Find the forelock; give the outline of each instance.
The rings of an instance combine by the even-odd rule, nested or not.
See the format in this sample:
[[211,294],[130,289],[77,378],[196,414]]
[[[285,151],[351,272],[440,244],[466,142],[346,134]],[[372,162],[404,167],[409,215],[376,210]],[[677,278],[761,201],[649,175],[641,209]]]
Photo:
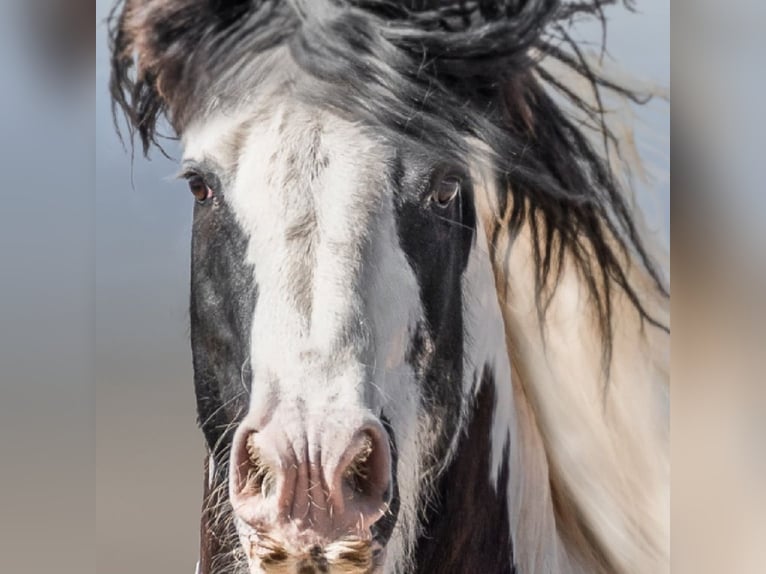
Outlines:
[[116,102],[128,115],[129,123],[138,131],[146,147],[153,141],[156,120],[166,113],[176,131],[182,131],[190,118],[211,108],[245,98],[271,71],[266,53],[284,47],[282,65],[287,55],[313,83],[304,95],[318,105],[334,107],[338,112],[392,129],[395,134],[421,139],[426,135],[437,136],[443,147],[445,139],[459,148],[463,145],[455,131],[474,132],[478,126],[471,124],[487,115],[486,103],[493,101],[498,81],[527,72],[533,63],[528,54],[559,2],[549,0],[525,2],[516,7],[504,2],[395,2],[371,0],[340,1],[322,0],[242,1],[128,0],[120,16],[112,19],[113,78],[112,89]]

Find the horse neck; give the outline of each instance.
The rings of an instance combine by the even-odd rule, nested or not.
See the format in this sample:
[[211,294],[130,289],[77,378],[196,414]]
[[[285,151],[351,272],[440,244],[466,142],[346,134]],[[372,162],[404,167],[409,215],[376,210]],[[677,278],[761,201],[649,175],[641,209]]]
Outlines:
[[[665,332],[642,324],[639,315],[624,295],[614,290],[613,309],[614,340],[611,365],[605,381],[601,339],[586,287],[575,269],[566,266],[541,327],[533,291],[534,273],[530,235],[523,229],[514,236],[494,233],[492,217],[483,220],[487,236],[495,239],[492,256],[499,307],[504,323],[507,356],[510,360],[510,380],[495,380],[497,394],[507,385],[510,404],[505,417],[511,453],[507,460],[509,521],[515,562],[521,572],[664,572],[669,570],[668,359],[668,340]],[[628,265],[631,280],[653,317],[666,318],[668,309],[638,265]],[[510,259],[504,257],[513,240]]]

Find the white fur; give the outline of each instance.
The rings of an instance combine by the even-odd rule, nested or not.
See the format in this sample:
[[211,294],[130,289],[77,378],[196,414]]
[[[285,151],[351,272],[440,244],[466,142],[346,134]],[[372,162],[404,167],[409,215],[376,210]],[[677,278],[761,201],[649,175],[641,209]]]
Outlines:
[[[561,572],[560,544],[550,497],[545,485],[549,479],[544,451],[533,415],[528,406],[519,382],[512,375],[504,317],[498,298],[498,290],[505,287],[495,276],[484,221],[480,218],[478,222],[476,245],[472,251],[464,280],[465,313],[467,349],[466,354],[467,372],[480,372],[485,365],[492,367],[496,401],[491,434],[492,452],[490,475],[496,485],[505,461],[503,454],[507,445],[509,453],[508,463],[510,480],[506,486],[514,559],[521,572]],[[486,172],[478,161],[473,172],[475,201],[480,213],[488,211],[487,200],[496,197],[496,190],[492,187],[490,174]],[[474,142],[477,147],[477,158],[481,158],[483,153],[480,144]]]
[[[534,298],[534,267],[529,229],[521,229],[513,243],[506,276],[502,270],[510,236],[501,232],[495,254],[496,277],[514,376],[511,382],[515,402],[507,423],[513,437],[510,476],[511,525],[517,562],[522,572],[603,572],[582,534],[583,526],[593,532],[598,548],[618,572],[653,573],[669,571],[669,483],[667,397],[667,335],[649,325],[641,332],[637,314],[623,294],[616,294],[614,307],[615,333],[612,369],[606,395],[602,373],[601,343],[586,290],[572,266],[566,266],[546,318],[546,340],[542,338]],[[633,265],[630,277],[654,316],[666,319],[667,314],[648,278]],[[488,235],[497,223],[492,189],[488,194],[477,194],[477,207]],[[554,514],[551,502],[554,482],[571,508]]]
[[[222,166],[234,165],[227,155],[230,134],[248,121],[247,137],[233,184],[223,192],[249,240],[248,261],[253,264],[259,292],[253,323],[251,350],[254,382],[251,397],[251,412],[265,408],[277,388],[280,402],[306,401],[321,419],[322,411],[351,411],[366,406],[372,410],[384,409],[397,435],[399,452],[398,479],[401,502],[397,527],[387,549],[386,572],[394,572],[404,564],[416,534],[421,453],[429,448],[419,420],[419,392],[411,367],[404,361],[411,331],[422,317],[418,286],[397,239],[391,190],[386,188],[385,165],[389,151],[358,127],[322,112],[307,109],[288,101],[272,107],[268,119],[246,111],[220,116],[185,132],[187,159],[212,158]],[[301,159],[312,133],[320,133],[320,147],[330,162],[313,180],[309,172],[317,163],[307,157],[301,173],[290,172],[288,157]],[[294,298],[296,281],[310,281],[311,313],[307,316]],[[315,216],[316,225],[305,240],[289,241],[288,230]],[[372,385],[363,385],[367,373],[373,373]],[[357,336],[345,337],[351,329]]]

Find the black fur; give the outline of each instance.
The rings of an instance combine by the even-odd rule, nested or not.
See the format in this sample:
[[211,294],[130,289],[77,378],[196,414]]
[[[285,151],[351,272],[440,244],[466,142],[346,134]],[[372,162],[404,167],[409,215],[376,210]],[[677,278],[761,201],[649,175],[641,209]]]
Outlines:
[[492,445],[490,440],[495,402],[493,373],[485,368],[479,393],[475,400],[468,428],[460,440],[455,458],[436,483],[436,500],[427,510],[424,522],[426,532],[419,538],[416,549],[416,570],[418,574],[446,573],[453,574],[474,573],[497,574],[515,574],[507,504],[509,441],[503,451],[504,462],[496,485],[491,484],[489,479]]
[[[247,411],[251,381],[249,359],[250,332],[257,293],[252,270],[245,260],[246,239],[225,201],[216,198],[211,204],[195,205],[192,239],[192,259],[190,305],[191,337],[198,419],[206,441],[208,451],[215,461],[215,468],[206,468],[204,497],[201,521],[201,571],[207,574],[233,572],[238,542],[237,533],[232,519],[227,490],[230,449],[235,428]],[[215,192],[220,195],[222,191],[219,187]]]
[[238,540],[228,499],[229,457],[234,430],[247,411],[250,389],[250,328],[257,295],[252,269],[245,261],[247,241],[225,201],[216,198],[212,204],[195,205],[192,242],[191,296],[190,307],[192,355],[194,364],[194,388],[197,399],[197,416],[209,451],[215,462],[215,470],[207,468],[201,524],[202,529],[200,558],[201,572],[212,573],[233,572]]
[[[463,356],[464,347],[462,279],[475,237],[476,225],[471,181],[461,164],[440,164],[439,159],[405,146],[399,154],[407,160],[398,160],[394,167],[395,189],[399,190],[395,199],[397,228],[400,244],[416,276],[424,309],[424,322],[413,335],[407,358],[422,382],[423,412],[429,413],[440,427],[440,438],[433,456],[436,461],[441,461],[458,425],[459,414],[462,406]],[[462,177],[463,186],[460,196],[445,209],[430,204],[429,192],[440,179],[448,176]]]
[[250,384],[250,330],[257,294],[251,267],[245,262],[246,240],[225,201],[218,201],[213,205],[196,206],[192,238],[191,302],[190,307],[191,337],[199,421],[211,452],[218,454],[222,445],[230,442],[233,425],[247,413]]

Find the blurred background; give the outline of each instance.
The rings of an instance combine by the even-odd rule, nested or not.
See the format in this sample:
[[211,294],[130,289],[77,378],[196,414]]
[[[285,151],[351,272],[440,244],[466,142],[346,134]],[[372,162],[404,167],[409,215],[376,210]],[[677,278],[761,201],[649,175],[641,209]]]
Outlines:
[[94,50],[93,5],[87,2],[0,1],[0,182],[0,458],[0,573],[44,572],[93,572],[94,551],[81,552],[93,544],[95,403],[93,331],[94,207],[93,72]]
[[95,333],[95,375],[97,383],[96,486],[97,568],[103,574],[132,574],[139,572],[194,574],[197,559],[204,458],[203,438],[196,426],[196,406],[193,388],[188,315],[191,226],[193,201],[184,182],[177,180],[179,149],[176,141],[166,140],[164,147],[171,160],[155,150],[147,161],[137,143],[135,154],[123,123],[125,142],[120,141],[113,122],[108,87],[110,71],[106,19],[115,1],[99,0],[96,4],[96,131],[96,195],[94,199]]
[[[172,179],[179,153],[174,141],[165,142],[171,160],[154,151],[149,162],[115,135],[106,86],[109,72],[105,23],[112,1],[49,0],[0,2],[0,65],[4,81],[0,96],[0,168],[3,202],[0,213],[0,573],[54,572],[58,574],[192,573],[196,562],[203,451],[195,420],[187,314],[191,200],[183,184]],[[762,172],[764,87],[762,31],[766,6],[756,0],[674,0],[672,15],[667,0],[638,0],[638,15],[610,8],[609,53],[636,77],[670,86],[670,33],[673,29],[673,392],[673,557],[675,572],[765,572],[766,566],[766,392],[764,374],[766,269]],[[669,109],[663,101],[637,111],[639,146],[652,167],[653,182],[642,199],[653,229],[666,236],[670,227]],[[584,29],[581,35],[597,38],[597,29]]]

